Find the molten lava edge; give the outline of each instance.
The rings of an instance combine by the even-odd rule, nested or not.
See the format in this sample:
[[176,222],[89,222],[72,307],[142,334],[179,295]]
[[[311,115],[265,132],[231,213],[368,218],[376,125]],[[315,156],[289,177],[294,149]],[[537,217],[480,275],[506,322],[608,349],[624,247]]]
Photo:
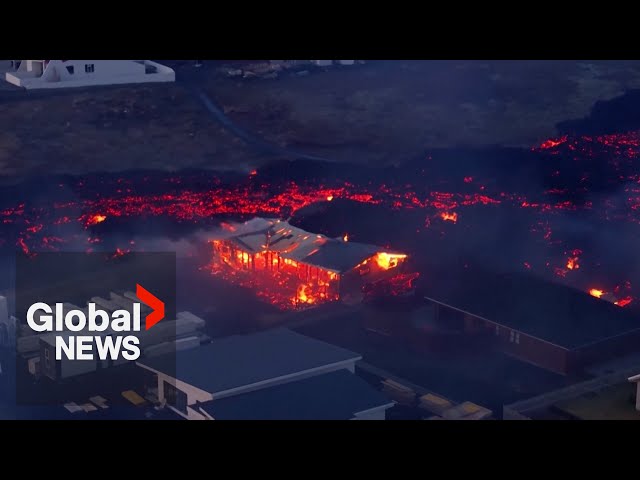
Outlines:
[[[555,238],[552,226],[558,215],[570,212],[590,212],[603,221],[640,224],[640,178],[636,166],[640,153],[640,132],[622,134],[571,137],[567,136],[546,140],[531,150],[543,162],[549,162],[550,175],[559,179],[555,187],[534,194],[530,192],[497,190],[491,180],[468,174],[460,177],[460,184],[437,189],[421,187],[421,178],[414,183],[333,181],[324,184],[287,180],[266,182],[255,170],[243,181],[226,183],[213,178],[204,189],[186,185],[179,176],[166,180],[161,191],[147,191],[130,178],[118,178],[109,194],[96,194],[80,180],[75,186],[81,199],[35,206],[25,200],[0,208],[0,221],[4,225],[0,245],[9,249],[13,243],[27,255],[33,255],[38,251],[63,251],[66,244],[82,241],[90,252],[103,240],[96,229],[110,222],[152,217],[168,218],[175,222],[210,225],[213,218],[267,216],[285,218],[305,207],[320,202],[334,202],[339,199],[380,206],[394,210],[418,211],[424,213],[424,229],[463,228],[466,216],[474,208],[492,209],[502,205],[534,212],[536,220],[530,227],[530,233],[556,250],[562,249],[562,255],[539,266],[527,260],[513,267],[537,270],[560,277],[580,275],[586,262],[598,263],[595,259],[585,258],[581,245],[570,245],[560,238]],[[629,279],[619,278],[608,283],[601,282],[585,290],[596,298],[606,299],[623,308],[635,300]],[[594,181],[594,165],[606,165],[608,182],[621,186],[624,197],[617,202],[596,196],[580,201],[571,200],[587,194]],[[562,181],[565,170],[554,170],[554,159],[572,163],[575,169],[569,173],[579,180],[568,189]],[[310,298],[308,291],[302,288],[297,294],[298,299]],[[113,255],[117,258],[130,250],[119,247]]]

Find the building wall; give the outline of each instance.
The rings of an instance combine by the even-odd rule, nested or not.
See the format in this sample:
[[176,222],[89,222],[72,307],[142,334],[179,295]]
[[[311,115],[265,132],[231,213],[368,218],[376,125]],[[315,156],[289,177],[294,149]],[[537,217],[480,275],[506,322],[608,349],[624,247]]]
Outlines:
[[599,362],[606,361],[617,356],[621,356],[638,350],[638,345],[640,345],[640,330],[631,332],[598,342],[576,349],[572,354],[572,369],[579,370],[584,367]]
[[374,409],[364,412],[356,413],[352,420],[386,420],[386,410],[393,405],[389,405],[381,408]]
[[175,74],[172,69],[152,62],[150,64],[156,66],[158,73],[152,74],[145,74],[146,68],[145,64],[124,60],[68,60],[64,62],[60,60],[51,60],[46,65],[40,77],[41,62],[37,61],[24,61],[18,73],[7,73],[6,78],[8,82],[27,88],[59,88],[134,83],[159,82],[170,82],[175,81]]
[[58,378],[59,373],[57,363],[55,359],[55,347],[46,342],[40,340],[40,357],[41,373],[45,376],[54,380]]
[[273,379],[269,379],[255,384],[247,385],[221,392],[216,393],[214,396],[215,399],[225,398],[278,385],[300,380],[343,369],[348,369],[351,373],[355,373],[355,362],[360,358],[356,359],[320,367],[310,370],[286,376]]
[[500,340],[500,344],[504,352],[517,358],[537,366],[551,371],[557,373],[565,375],[570,372],[570,361],[569,363],[570,352],[564,348],[544,341],[515,330],[504,327],[499,327],[500,331],[499,336]]
[[476,334],[484,330],[490,332],[494,345],[509,355],[542,368],[564,375],[569,373],[571,369],[570,354],[569,350],[520,331],[455,309],[439,304],[439,311],[448,310],[459,313],[460,318],[463,323],[465,333]]

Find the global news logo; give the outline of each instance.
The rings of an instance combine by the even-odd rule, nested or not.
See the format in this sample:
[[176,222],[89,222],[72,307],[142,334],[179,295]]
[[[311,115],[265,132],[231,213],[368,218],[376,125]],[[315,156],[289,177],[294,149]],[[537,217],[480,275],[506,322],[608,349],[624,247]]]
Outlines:
[[140,356],[140,339],[136,332],[142,332],[141,315],[142,303],[150,308],[151,312],[145,316],[144,329],[148,330],[165,317],[165,303],[140,285],[136,283],[136,296],[140,302],[133,302],[131,310],[125,309],[114,310],[110,315],[108,311],[98,308],[94,302],[89,302],[87,312],[77,309],[70,310],[65,313],[62,303],[56,303],[53,308],[48,303],[40,302],[32,304],[27,311],[27,322],[30,328],[36,332],[55,332],[55,359],[82,360],[117,360],[121,357],[126,360],[137,360]]

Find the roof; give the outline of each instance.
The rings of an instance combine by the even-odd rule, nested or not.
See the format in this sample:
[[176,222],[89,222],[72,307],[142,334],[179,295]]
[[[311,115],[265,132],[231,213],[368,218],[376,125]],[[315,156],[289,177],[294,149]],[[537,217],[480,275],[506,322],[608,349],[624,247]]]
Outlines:
[[318,368],[337,363],[357,360],[361,358],[359,354],[299,334],[285,328],[280,328],[246,335],[237,335],[213,340],[210,344],[195,348],[165,355],[139,360],[138,364],[166,374],[190,385],[213,394]]
[[426,297],[483,318],[569,349],[573,349],[603,340],[607,338],[640,329],[640,319],[631,311],[573,288],[551,282],[527,273],[496,274],[468,271],[463,273],[446,272],[425,276],[424,292]]
[[331,270],[339,273],[349,270],[383,249],[377,246],[354,242],[348,242],[318,234],[311,233],[291,225],[285,221],[274,219],[255,218],[244,223],[231,225],[231,232],[223,238],[235,243],[241,249],[250,253],[257,253],[268,249],[279,253],[281,257]]
[[372,245],[334,240],[325,244],[316,252],[305,258],[304,262],[313,265],[341,272],[347,271],[356,266],[366,259],[371,257],[381,250],[380,248]]
[[336,371],[231,397],[210,401],[200,404],[200,408],[216,420],[350,420],[358,413],[377,408],[391,407],[393,403],[380,392],[376,390],[362,379],[345,369]]

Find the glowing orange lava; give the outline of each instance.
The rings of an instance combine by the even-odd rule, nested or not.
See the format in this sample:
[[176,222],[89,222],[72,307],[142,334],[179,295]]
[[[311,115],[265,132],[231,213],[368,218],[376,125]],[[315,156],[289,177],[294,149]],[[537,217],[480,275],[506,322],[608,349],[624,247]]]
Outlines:
[[632,301],[633,300],[631,296],[627,296],[627,297],[620,299],[617,301],[613,303],[616,305],[622,307],[624,307],[630,304]]
[[455,212],[441,212],[440,217],[445,221],[449,221],[455,223],[457,223],[458,217],[457,213]]
[[568,137],[566,135],[562,137],[557,139],[549,139],[543,142],[539,147],[539,148],[544,150],[549,149],[551,149],[561,145],[566,142],[567,142]]
[[592,288],[589,290],[589,294],[594,297],[598,298],[602,297],[602,296],[605,292],[602,290],[594,288]]
[[107,217],[106,215],[96,214],[89,217],[88,218],[86,222],[86,226],[96,225],[105,221]]
[[326,198],[327,201],[331,202],[334,198],[334,196],[332,195],[328,195]]

